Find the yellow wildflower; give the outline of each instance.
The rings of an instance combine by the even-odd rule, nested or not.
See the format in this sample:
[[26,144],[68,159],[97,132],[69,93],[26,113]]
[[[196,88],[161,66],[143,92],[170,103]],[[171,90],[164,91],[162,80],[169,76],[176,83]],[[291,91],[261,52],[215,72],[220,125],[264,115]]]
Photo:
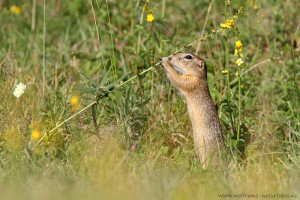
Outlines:
[[238,76],[240,74],[237,72],[236,71],[235,76]]
[[231,29],[232,27],[233,24],[234,26],[234,20],[232,20],[228,19],[227,21],[226,19],[226,24],[228,29]]
[[239,67],[240,66],[244,63],[242,59],[243,58],[238,58],[236,62],[236,65],[237,63]]
[[79,99],[80,101],[79,96],[75,95],[71,98],[70,103],[72,106],[72,111],[74,111],[75,112],[80,106],[79,101]]
[[240,53],[242,50],[242,48],[239,48]]
[[154,18],[153,14],[148,14],[147,16],[147,20],[148,22],[152,22],[155,18]]
[[221,23],[220,22],[220,26],[223,28],[227,28],[227,24]]
[[243,58],[243,54],[240,54],[240,57]]
[[242,47],[242,43],[239,39],[237,42],[236,40],[235,47],[236,49],[240,49]]
[[148,9],[148,12],[152,14],[154,11],[152,9]]
[[220,26],[223,28],[231,29],[234,24],[234,19],[229,20],[231,19],[229,19],[224,22],[226,23],[220,23]]
[[12,5],[10,9],[11,13],[18,15],[21,11],[21,9],[17,6],[13,5],[13,7]]
[[146,12],[147,8],[147,4],[144,4],[143,11],[143,13]]
[[223,70],[222,72],[223,74],[227,74],[228,72],[228,70]]
[[31,134],[32,141],[33,140],[37,140],[41,138],[41,133],[39,129],[34,129]]
[[261,8],[261,5],[257,5],[259,6],[255,5],[254,8],[254,9],[258,9]]
[[231,26],[231,24],[227,19],[226,24],[227,28],[229,29],[233,28]]
[[238,53],[238,50],[236,48],[234,53],[235,57]]

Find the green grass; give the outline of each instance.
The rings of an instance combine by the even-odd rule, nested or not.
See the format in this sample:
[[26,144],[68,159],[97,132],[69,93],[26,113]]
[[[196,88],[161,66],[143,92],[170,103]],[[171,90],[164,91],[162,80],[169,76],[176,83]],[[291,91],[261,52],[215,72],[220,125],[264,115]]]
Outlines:
[[[83,1],[47,1],[44,7],[44,1],[0,1],[0,191],[2,199],[93,199],[97,198],[110,199],[225,199],[217,196],[223,194],[295,194],[300,197],[299,185],[300,165],[299,152],[300,100],[299,95],[300,43],[298,14],[300,5],[298,1],[251,1],[232,1],[226,10],[228,20],[242,5],[244,8],[233,29],[227,30],[228,54],[226,54],[224,33],[217,33],[214,38],[202,41],[198,55],[205,59],[208,65],[208,78],[211,94],[216,104],[223,127],[227,150],[223,165],[216,169],[203,170],[197,160],[193,147],[192,131],[184,99],[169,82],[163,70],[159,66],[117,89],[101,100],[95,108],[95,114],[98,130],[94,126],[91,108],[81,113],[46,137],[39,146],[31,137],[32,129],[39,127],[44,135],[73,114],[70,100],[73,95],[79,95],[82,109],[96,99],[93,86],[107,86],[128,73],[127,79],[158,63],[158,58],[169,55],[201,35],[219,29],[224,20],[225,1],[214,1],[208,16],[209,1],[149,1],[148,8],[154,10],[154,21],[150,23],[146,21],[147,12],[143,13],[144,1],[109,1],[103,0]],[[236,33],[243,44],[244,64],[241,70],[241,83],[235,73],[240,71],[235,63],[234,49]],[[28,86],[19,100],[13,96],[14,86],[21,81]],[[221,72],[226,69],[227,55],[229,64],[230,93],[228,93],[227,75]],[[21,14],[13,14],[9,10],[14,4],[21,8]],[[239,129],[239,84],[241,101],[241,125]],[[197,50],[197,44],[184,50],[193,53]],[[201,33],[207,17],[206,32]],[[45,48],[43,52],[43,38],[45,38]],[[44,30],[44,8],[46,13]],[[236,135],[240,130],[239,141]],[[86,74],[91,80],[80,73]]]

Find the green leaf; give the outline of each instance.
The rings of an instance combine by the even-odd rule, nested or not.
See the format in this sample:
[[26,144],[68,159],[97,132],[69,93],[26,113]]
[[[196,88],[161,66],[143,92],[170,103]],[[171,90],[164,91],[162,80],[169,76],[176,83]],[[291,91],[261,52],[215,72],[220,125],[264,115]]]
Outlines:
[[92,78],[82,72],[79,73],[82,74],[88,81],[89,79],[89,83],[94,87],[97,88],[98,85],[97,84]]
[[104,86],[105,85],[107,80],[109,76],[110,71],[111,73],[112,66],[112,64],[102,78],[102,81],[100,83],[100,87]]
[[95,88],[81,87],[77,88],[79,89],[79,92],[84,93],[97,93],[98,90]]

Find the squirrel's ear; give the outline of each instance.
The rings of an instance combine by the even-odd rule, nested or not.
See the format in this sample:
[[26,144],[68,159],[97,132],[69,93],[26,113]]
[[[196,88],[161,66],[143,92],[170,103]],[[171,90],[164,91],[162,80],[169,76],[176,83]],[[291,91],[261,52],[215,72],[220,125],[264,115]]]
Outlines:
[[198,66],[200,69],[203,69],[205,65],[205,62],[204,61],[200,61],[200,65],[199,63]]

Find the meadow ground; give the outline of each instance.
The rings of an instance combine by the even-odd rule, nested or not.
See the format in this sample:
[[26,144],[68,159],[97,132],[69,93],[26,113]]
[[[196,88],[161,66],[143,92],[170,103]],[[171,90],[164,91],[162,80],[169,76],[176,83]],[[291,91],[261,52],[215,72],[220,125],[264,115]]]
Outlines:
[[[0,189],[1,199],[225,199],[300,199],[299,131],[300,119],[299,77],[300,73],[300,47],[299,20],[300,4],[298,0],[272,1],[247,0],[243,1],[187,1],[179,0],[145,1],[133,0],[119,1],[113,0],[33,1],[0,0],[0,165]],[[208,65],[208,78],[211,94],[216,104],[223,128],[227,152],[224,157],[223,165],[216,169],[203,170],[197,159],[193,148],[192,131],[184,99],[169,82],[160,66],[156,66],[142,75],[138,74],[158,62],[158,58],[172,54],[181,47],[185,47],[184,51],[194,53],[205,59]],[[27,86],[23,93],[19,90],[20,98],[13,95],[16,85],[22,82]],[[212,33],[212,35],[189,47],[185,45]],[[139,76],[119,87],[112,87],[127,80],[134,75]],[[61,126],[57,126],[76,112],[80,113]],[[80,112],[95,100],[99,100],[97,105]],[[243,7],[237,18],[232,17]]]

